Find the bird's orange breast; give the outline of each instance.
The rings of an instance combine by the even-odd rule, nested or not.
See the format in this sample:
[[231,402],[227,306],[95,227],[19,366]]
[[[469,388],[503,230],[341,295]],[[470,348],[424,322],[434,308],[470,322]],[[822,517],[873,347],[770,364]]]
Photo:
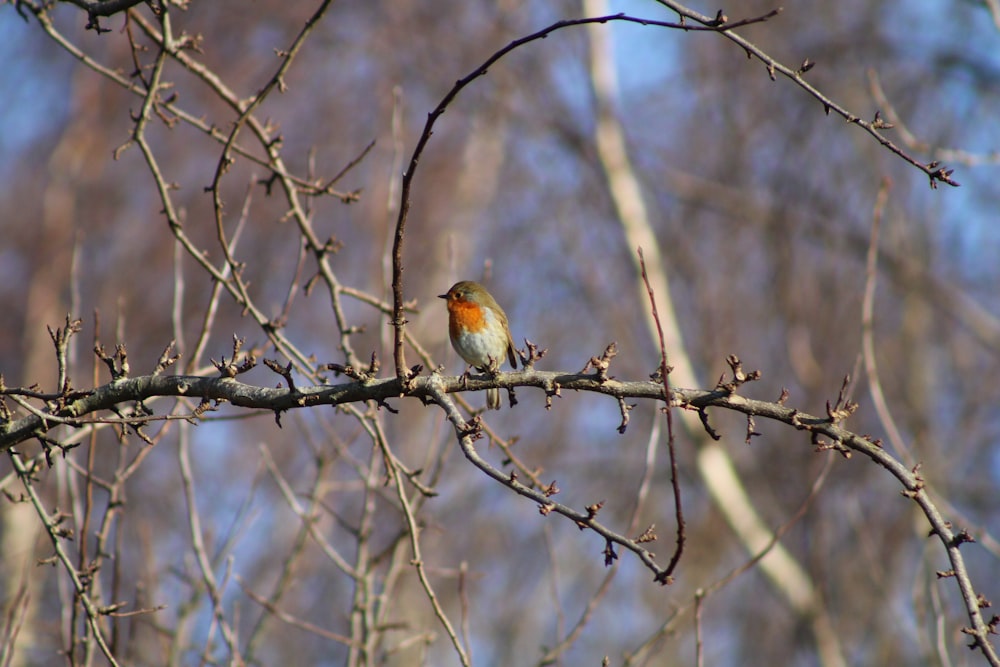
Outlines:
[[476,333],[486,328],[487,324],[483,308],[477,304],[463,300],[449,300],[448,304],[449,316],[449,331],[452,339],[464,332]]

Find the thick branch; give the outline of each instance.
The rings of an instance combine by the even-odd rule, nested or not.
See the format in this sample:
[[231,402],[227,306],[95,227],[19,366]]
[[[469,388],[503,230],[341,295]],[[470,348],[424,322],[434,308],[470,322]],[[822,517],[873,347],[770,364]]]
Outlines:
[[[145,400],[160,396],[181,396],[209,401],[228,402],[240,407],[278,412],[297,408],[371,401],[381,404],[389,399],[406,395],[437,402],[443,392],[477,391],[492,387],[537,387],[545,392],[547,401],[564,389],[602,393],[615,398],[640,398],[663,400],[663,383],[651,381],[622,381],[598,378],[596,374],[545,372],[533,370],[498,374],[496,378],[428,375],[409,378],[407,389],[398,377],[301,388],[266,388],[242,383],[234,379],[162,375],[121,378],[90,391],[50,397],[42,408],[33,408],[30,414],[0,424],[0,451],[5,451],[18,443],[40,436],[57,424],[82,426],[104,420],[86,415],[115,408],[118,404]],[[725,385],[716,390],[670,389],[670,405],[691,409],[721,408],[780,422],[810,433],[807,442],[823,444],[820,439],[827,437],[838,450],[860,452],[888,470],[904,487],[903,494],[917,503],[946,549],[972,625],[967,632],[992,665],[1000,665],[1000,659],[988,638],[989,632],[977,603],[977,597],[959,550],[964,532],[955,533],[926,492],[922,478],[880,447],[879,443],[837,425],[840,415],[834,411],[821,418],[777,403],[744,398]],[[0,394],[15,397],[32,395],[37,402],[37,392],[6,388]],[[659,574],[662,570],[654,564],[650,566]],[[562,508],[569,517],[574,510]]]

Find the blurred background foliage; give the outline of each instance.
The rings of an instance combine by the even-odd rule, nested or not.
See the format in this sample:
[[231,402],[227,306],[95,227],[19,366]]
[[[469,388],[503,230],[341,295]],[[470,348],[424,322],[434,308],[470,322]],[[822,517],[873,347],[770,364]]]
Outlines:
[[[717,35],[608,23],[621,90],[618,111],[664,256],[680,326],[703,389],[714,386],[731,352],[764,376],[743,393],[772,401],[787,387],[790,405],[819,415],[850,372],[861,407],[848,427],[883,438],[859,364],[865,259],[877,192],[884,179],[892,182],[882,224],[874,331],[881,384],[902,434],[953,521],[980,539],[963,549],[983,594],[996,600],[1000,418],[1000,328],[1000,225],[995,150],[1000,140],[1000,34],[984,2],[787,2],[781,15],[740,32],[790,67],[811,58],[809,82],[865,119],[876,111],[874,77],[908,131],[927,145],[911,151],[924,162],[943,158],[962,187],[929,189],[927,178],[805,94]],[[441,117],[416,173],[405,248],[404,291],[416,304],[409,331],[451,374],[463,370],[448,343],[441,294],[457,279],[481,279],[507,311],[516,342],[529,338],[549,351],[539,367],[577,372],[612,340],[620,347],[610,373],[622,379],[644,379],[658,366],[659,348],[646,332],[632,263],[594,146],[595,106],[587,65],[587,32],[574,27],[518,49],[465,90]],[[213,281],[175,247],[151,175],[135,146],[112,155],[128,139],[142,99],[78,62],[8,3],[0,7],[0,176],[0,369],[7,384],[55,389],[55,359],[45,326],[60,326],[68,312],[85,319],[70,371],[76,387],[93,378],[92,338],[127,344],[134,373],[147,373],[175,333],[173,311],[179,306],[187,353],[200,332]],[[286,91],[270,95],[256,114],[276,126],[289,170],[325,182],[375,142],[337,187],[361,193],[353,204],[327,196],[307,201],[317,235],[344,243],[330,262],[341,283],[386,300],[390,297],[386,257],[398,208],[398,176],[430,112],[453,84],[506,44],[556,20],[581,16],[577,2],[370,0],[332,5],[285,76]],[[412,469],[430,467],[439,495],[420,504],[425,563],[447,613],[464,619],[475,665],[532,665],[574,625],[605,576],[600,539],[510,493],[465,463],[441,412],[401,399],[379,417],[395,454]],[[895,481],[865,459],[836,459],[818,499],[782,540],[819,588],[849,664],[977,664],[959,629],[967,624],[955,587],[934,577],[947,561]],[[280,430],[271,414],[212,421],[191,431],[198,508],[220,580],[229,572],[262,596],[276,583],[303,530],[261,461],[264,447],[304,504],[318,502],[316,527],[335,545],[354,555],[366,470],[384,476],[368,435],[352,416],[329,408],[285,415]],[[163,611],[116,620],[117,645],[127,665],[226,663],[190,551],[188,514],[177,465],[177,429],[157,442],[127,486],[127,501],[114,528],[116,592],[134,608],[166,605]],[[640,403],[624,436],[616,402],[596,395],[565,394],[546,412],[542,394],[522,388],[518,407],[485,417],[525,463],[559,482],[561,501],[577,508],[604,499],[603,521],[624,528],[642,473],[655,406]],[[619,664],[701,589],[749,559],[701,487],[692,442],[683,436],[676,443],[690,539],[673,586],[662,587],[627,553],[582,636],[558,660],[567,665]],[[185,11],[171,8],[174,33],[200,36],[198,58],[244,99],[261,89],[318,3],[192,1]],[[705,602],[700,617],[706,664],[820,664],[807,623],[752,569]],[[276,318],[296,277],[300,241],[283,200],[260,185],[268,170],[239,158],[222,182],[230,230],[250,196],[238,254],[257,305]],[[772,528],[787,522],[803,502],[826,459],[799,433],[764,423],[749,447],[739,416],[711,414],[758,510]],[[65,644],[67,591],[57,571],[33,566],[52,549],[38,530],[27,531],[4,502],[5,605],[26,571],[33,600],[14,664],[52,664]],[[147,131],[189,235],[219,264],[221,257],[209,193],[221,146],[184,122],[170,128],[155,118]],[[229,578],[224,601],[253,664],[344,665],[349,651],[340,643],[278,622]],[[391,602],[374,664],[458,664],[411,571],[404,566],[384,588]],[[328,631],[348,634],[354,584],[307,538],[279,607]],[[57,2],[49,13],[56,29],[95,60],[127,76],[135,69],[123,14],[101,20],[108,33],[88,31],[80,8]],[[283,332],[318,363],[344,362],[327,293],[318,290],[294,299]],[[164,74],[180,107],[227,133],[235,116],[200,80],[170,62]],[[371,526],[372,569],[384,573],[408,558],[400,514],[385,492]],[[668,557],[674,528],[667,456],[661,450],[638,524],[658,526],[657,556]],[[358,299],[344,305],[359,357],[376,352],[391,373],[388,317]],[[229,355],[233,334],[263,346],[267,336],[224,296],[205,355]],[[696,648],[690,611],[645,664],[692,664]],[[106,477],[147,445],[104,432],[97,440],[95,472]],[[51,504],[70,512],[76,471],[40,475]],[[611,10],[667,21],[677,18],[651,1],[611,3]],[[725,8],[732,20],[770,11],[774,4],[755,1]],[[273,386],[278,378],[259,368],[242,379]],[[500,466],[504,455],[482,443],[483,454]],[[307,259],[301,284],[316,270]]]

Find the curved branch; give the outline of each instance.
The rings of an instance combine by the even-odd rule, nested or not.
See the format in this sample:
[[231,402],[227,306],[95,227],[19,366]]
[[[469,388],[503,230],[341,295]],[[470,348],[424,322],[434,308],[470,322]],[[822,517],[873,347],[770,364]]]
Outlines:
[[528,43],[546,38],[549,34],[564,28],[592,24],[602,24],[612,21],[621,21],[660,27],[684,30],[726,31],[733,27],[764,21],[776,15],[776,10],[767,14],[735,23],[730,26],[708,25],[698,28],[683,24],[645,19],[621,14],[558,21],[536,32],[511,42],[496,52],[466,76],[458,80],[433,110],[429,114],[401,181],[400,202],[393,240],[392,257],[392,284],[393,296],[394,358],[396,377],[405,382],[409,374],[405,366],[404,345],[404,329],[406,322],[403,312],[404,304],[402,289],[402,248],[410,202],[410,192],[414,175],[421,156],[432,135],[435,123],[462,90],[474,81],[487,73],[490,67],[512,51]]
[[[779,14],[780,10],[773,10],[757,17],[731,22],[720,11],[714,18],[700,14],[671,0],[656,0],[661,4],[677,13],[682,21],[675,23],[619,14],[558,21],[536,32],[511,42],[496,52],[467,75],[458,80],[429,114],[401,180],[400,201],[393,238],[392,255],[392,272],[394,347],[393,354],[396,377],[403,382],[407,382],[412,371],[406,368],[404,349],[406,319],[404,314],[402,250],[410,204],[410,193],[414,176],[421,157],[433,133],[433,126],[461,91],[474,81],[488,72],[489,68],[509,53],[526,44],[545,38],[555,31],[569,27],[618,21],[688,31],[719,32],[745,49],[748,56],[757,58],[766,65],[773,80],[777,71],[792,80],[822,103],[827,114],[832,111],[864,129],[886,148],[929,176],[931,188],[936,187],[938,181],[954,186],[960,185],[950,178],[952,172],[936,162],[925,164],[910,156],[878,131],[885,126],[878,118],[868,123],[836,103],[802,78],[811,65],[794,70],[777,61],[754,44],[732,31],[738,27],[763,22]],[[688,18],[702,25],[690,25],[684,22]]]

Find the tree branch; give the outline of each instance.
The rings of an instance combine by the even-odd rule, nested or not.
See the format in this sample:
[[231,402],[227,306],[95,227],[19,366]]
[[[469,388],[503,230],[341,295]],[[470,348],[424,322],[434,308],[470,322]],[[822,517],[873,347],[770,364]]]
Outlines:
[[[410,378],[406,388],[400,378],[364,379],[342,384],[292,388],[268,388],[245,384],[231,377],[168,376],[154,375],[118,379],[87,392],[74,392],[75,400],[48,401],[33,413],[0,423],[0,451],[5,451],[19,443],[42,435],[56,424],[83,426],[94,422],[82,419],[88,414],[111,409],[121,403],[147,400],[158,396],[199,397],[203,402],[227,402],[240,407],[280,412],[299,408],[371,401],[381,404],[394,397],[411,396],[440,404],[453,424],[466,457],[492,478],[524,496],[576,522],[579,527],[592,529],[608,541],[634,552],[663,584],[666,570],[656,563],[655,556],[636,542],[617,533],[594,520],[599,507],[582,512],[554,502],[543,491],[527,487],[480,458],[471,444],[478,427],[465,421],[445,394],[490,388],[537,387],[549,397],[565,389],[600,393],[616,398],[663,400],[664,385],[660,382],[605,379],[595,375],[531,370],[498,374],[495,378],[430,375]],[[746,398],[736,393],[732,382],[713,390],[671,388],[670,405],[692,410],[718,408],[783,423],[810,434],[809,441],[822,449],[836,448],[847,456],[856,451],[888,470],[903,486],[902,494],[916,502],[931,525],[930,535],[936,535],[944,546],[952,567],[947,575],[955,577],[972,626],[964,630],[993,665],[1000,665],[1000,659],[989,640],[990,630],[981,615],[976,594],[960,552],[960,545],[973,539],[964,531],[953,531],[927,493],[917,469],[910,470],[873,440],[839,426],[846,412],[827,405],[827,416],[818,417],[778,403]],[[3,388],[0,395],[21,396],[28,390]]]
[[710,27],[743,48],[749,58],[756,58],[765,65],[771,79],[776,81],[776,73],[779,73],[792,81],[820,102],[828,115],[832,111],[850,123],[862,128],[884,147],[928,176],[931,188],[936,188],[939,181],[955,187],[961,185],[951,178],[952,171],[935,161],[924,163],[912,157],[901,148],[884,136],[879,130],[885,126],[877,115],[870,122],[865,120],[838,104],[804,79],[803,75],[816,64],[807,59],[800,67],[793,68],[783,64],[750,41],[733,31],[718,29],[726,25],[726,17],[720,12],[714,17],[700,14],[672,0],[655,0],[660,4],[678,14],[682,19],[690,19],[705,26]]

